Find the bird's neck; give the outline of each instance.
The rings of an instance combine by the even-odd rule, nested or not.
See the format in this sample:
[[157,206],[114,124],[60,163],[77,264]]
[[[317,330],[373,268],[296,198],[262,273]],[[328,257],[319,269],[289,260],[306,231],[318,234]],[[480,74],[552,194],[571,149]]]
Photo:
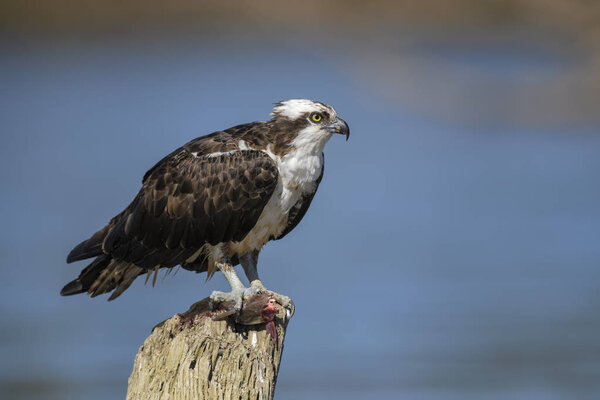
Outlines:
[[323,151],[326,144],[333,134],[316,126],[310,126],[300,131],[297,135],[291,142],[291,146],[297,154],[308,156],[320,156]]

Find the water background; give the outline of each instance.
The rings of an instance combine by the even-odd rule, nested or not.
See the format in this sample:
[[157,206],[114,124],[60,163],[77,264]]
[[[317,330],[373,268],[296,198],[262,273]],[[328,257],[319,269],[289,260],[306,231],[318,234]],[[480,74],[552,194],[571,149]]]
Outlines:
[[[380,72],[361,65],[349,50],[327,51],[309,46],[221,40],[51,41],[22,39],[3,43],[0,64],[1,171],[0,296],[0,391],[6,399],[123,399],[135,354],[154,325],[214,291],[228,288],[220,275],[210,281],[184,270],[151,286],[138,279],[116,302],[81,296],[61,298],[58,291],[86,265],[64,263],[68,251],[123,209],[139,189],[144,172],[163,156],[194,137],[241,123],[267,118],[273,102],[289,98],[311,98],[332,104],[352,128],[349,142],[335,136],[326,147],[326,174],[309,212],[297,229],[282,241],[269,243],[260,255],[259,270],[266,286],[292,297],[298,309],[289,326],[276,396],[282,399],[596,399],[600,397],[600,145],[599,124],[587,121],[540,124],[514,123],[514,115],[488,109],[495,101],[509,106],[514,99],[501,90],[523,74],[548,74],[563,67],[561,59],[512,43],[492,52],[442,46],[419,47],[421,55],[434,57],[437,64],[470,72],[463,98],[415,90],[390,93],[367,83]],[[468,84],[489,83],[485,107],[471,98]],[[430,110],[459,110],[438,116],[427,112],[425,98],[431,98]]]

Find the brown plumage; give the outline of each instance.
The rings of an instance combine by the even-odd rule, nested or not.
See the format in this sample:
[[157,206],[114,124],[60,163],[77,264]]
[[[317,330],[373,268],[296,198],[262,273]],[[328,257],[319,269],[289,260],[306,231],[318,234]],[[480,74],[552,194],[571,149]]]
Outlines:
[[[207,246],[219,246],[242,241],[254,227],[281,180],[276,158],[292,151],[297,133],[311,124],[306,117],[293,119],[281,117],[276,114],[272,120],[241,125],[194,139],[162,159],[144,175],[141,189],[125,210],[116,216],[103,228],[74,248],[68,256],[67,263],[95,257],[79,276],[62,289],[61,294],[66,295],[88,292],[92,297],[113,291],[109,300],[116,298],[140,275],[179,265],[186,269],[198,272],[208,271],[209,276],[215,271],[214,262],[206,250]],[[323,175],[322,168],[313,190],[302,194],[289,211],[284,229],[269,239],[281,238],[294,228],[305,215]],[[230,260],[234,266],[243,254],[232,254]]]

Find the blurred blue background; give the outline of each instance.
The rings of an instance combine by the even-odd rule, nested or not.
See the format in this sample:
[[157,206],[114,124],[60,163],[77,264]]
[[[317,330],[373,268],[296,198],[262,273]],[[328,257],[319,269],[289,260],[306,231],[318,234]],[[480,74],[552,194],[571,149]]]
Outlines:
[[68,251],[123,209],[137,192],[144,172],[163,156],[194,137],[245,122],[267,118],[273,102],[290,98],[311,98],[332,104],[352,128],[349,142],[334,136],[326,148],[326,175],[310,210],[299,227],[282,241],[269,243],[261,254],[259,270],[266,286],[292,297],[298,309],[289,327],[276,396],[282,399],[600,399],[600,57],[599,6],[586,1],[404,2],[349,3],[308,1],[297,5],[266,2],[200,3],[185,0],[84,4],[69,0],[54,0],[38,4],[4,4],[0,45],[0,97],[2,189],[0,247],[0,390],[9,399],[123,399],[135,354],[154,325],[228,284],[220,275],[205,283],[205,276],[183,271],[158,282],[155,288],[137,281],[117,301],[59,296],[58,291],[86,265],[64,263]]

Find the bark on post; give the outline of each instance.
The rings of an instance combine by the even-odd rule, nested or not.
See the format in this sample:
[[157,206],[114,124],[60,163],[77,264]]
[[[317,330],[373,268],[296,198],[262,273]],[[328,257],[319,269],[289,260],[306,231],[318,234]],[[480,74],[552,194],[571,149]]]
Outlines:
[[[210,317],[215,314],[210,310],[208,298],[193,305],[186,313],[178,314],[156,326],[139,350],[135,358],[133,370],[128,382],[127,400],[174,400],[219,399],[272,399],[282,354],[287,324],[293,313],[293,305],[290,311],[277,304],[278,313],[275,319],[276,339],[265,328],[265,322],[254,325],[243,325],[234,321],[232,317],[219,321]],[[251,302],[254,306],[244,307],[241,320],[249,322],[260,320],[260,313],[268,303],[263,295],[257,295]]]

